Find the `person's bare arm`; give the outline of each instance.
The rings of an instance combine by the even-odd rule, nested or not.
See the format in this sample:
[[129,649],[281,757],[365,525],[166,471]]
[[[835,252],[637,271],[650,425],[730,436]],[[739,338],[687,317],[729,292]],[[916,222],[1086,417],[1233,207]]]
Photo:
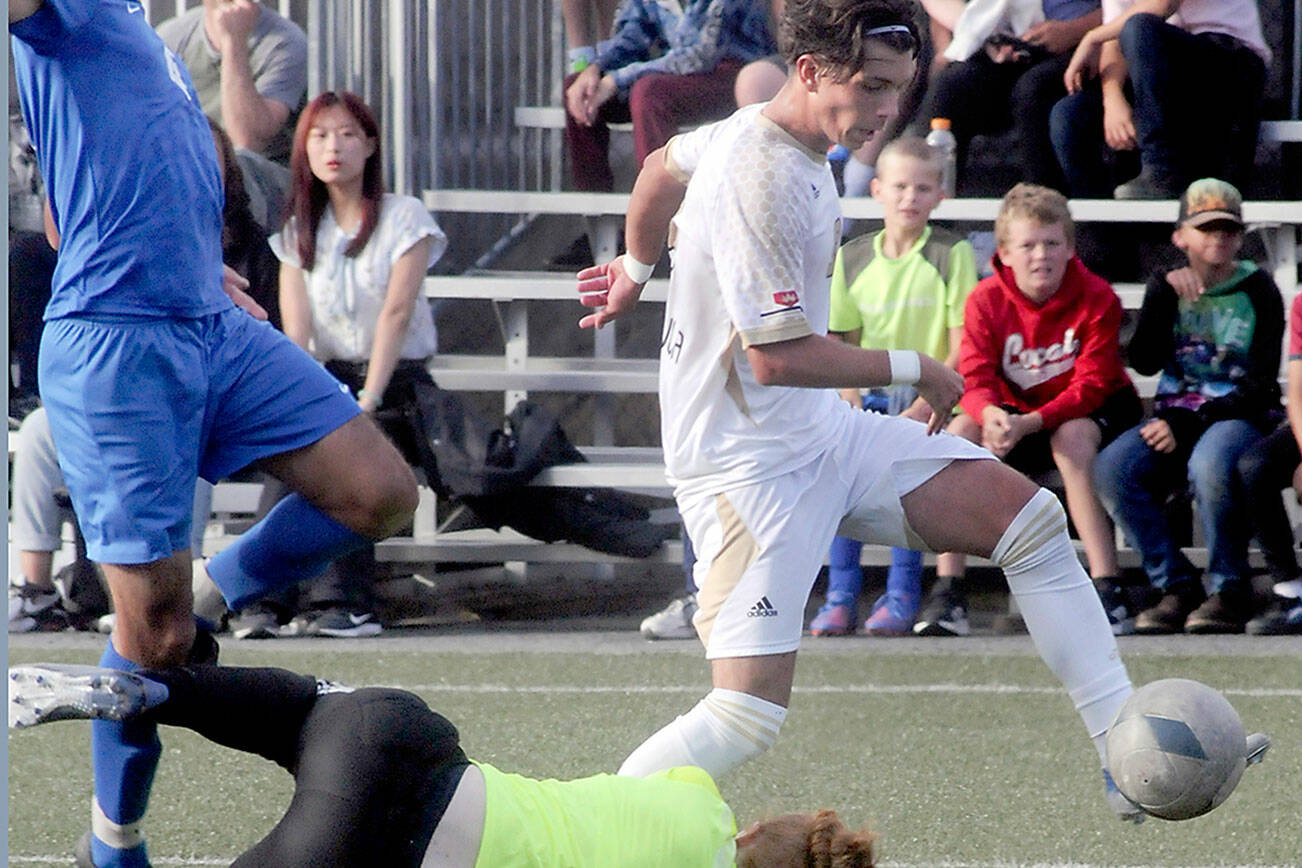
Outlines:
[[9,23],[11,24],[24,19],[32,15],[39,9],[44,0],[9,0]]
[[[819,388],[879,387],[892,385],[892,371],[887,351],[861,349],[824,335],[809,335],[800,338],[769,344],[752,345],[746,349],[747,359],[759,384]],[[934,407],[927,433],[936,433],[943,429],[962,393],[963,379],[958,373],[932,358],[919,353],[920,377],[913,387]]]
[[223,4],[212,14],[213,28],[217,36],[217,47],[222,57],[220,85],[222,124],[235,146],[261,151],[286,122],[291,110],[289,106],[275,99],[264,97],[257,91],[251,66],[248,39],[261,11],[255,0],[233,0]]
[[363,390],[367,394],[359,396],[359,404],[368,412],[377,409],[397,364],[415,308],[421,296],[432,240],[427,237],[417,242],[401,256],[392,268],[384,302],[378,320]]
[[288,338],[304,350],[308,349],[312,333],[311,316],[305,281],[302,270],[286,263],[280,265],[279,284],[279,304],[283,331]]
[[[625,225],[626,252],[641,263],[654,264],[659,258],[667,237],[670,223],[686,194],[686,185],[667,170],[665,165],[663,146],[648,155],[637,177],[628,208]],[[602,308],[582,318],[579,323],[580,327],[599,327],[633,309],[639,299],[643,284],[634,282],[625,271],[621,256],[612,261],[584,269],[578,275],[581,302],[588,307]]]

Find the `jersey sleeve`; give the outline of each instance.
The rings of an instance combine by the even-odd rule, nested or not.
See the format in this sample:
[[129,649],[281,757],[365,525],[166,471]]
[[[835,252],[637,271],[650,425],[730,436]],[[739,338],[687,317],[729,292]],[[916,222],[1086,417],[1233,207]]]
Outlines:
[[744,347],[795,339],[814,333],[803,306],[805,287],[804,241],[810,234],[811,193],[803,182],[804,175],[776,159],[775,149],[759,147],[751,160],[736,160],[728,165],[718,190],[713,224],[711,228],[715,265],[726,308]]
[[46,55],[54,54],[69,35],[87,24],[91,19],[95,3],[90,0],[47,0],[31,15],[10,25],[10,34],[26,44],[35,52]]
[[684,184],[688,183],[704,155],[724,125],[726,119],[690,131],[673,136],[665,146],[664,160],[666,169],[675,179]]

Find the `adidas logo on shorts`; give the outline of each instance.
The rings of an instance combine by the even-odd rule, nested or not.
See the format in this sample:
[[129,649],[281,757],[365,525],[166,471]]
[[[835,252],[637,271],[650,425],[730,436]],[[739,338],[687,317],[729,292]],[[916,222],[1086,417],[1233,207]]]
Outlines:
[[778,611],[774,608],[766,596],[764,596],[748,610],[747,617],[754,618],[774,617],[778,615]]

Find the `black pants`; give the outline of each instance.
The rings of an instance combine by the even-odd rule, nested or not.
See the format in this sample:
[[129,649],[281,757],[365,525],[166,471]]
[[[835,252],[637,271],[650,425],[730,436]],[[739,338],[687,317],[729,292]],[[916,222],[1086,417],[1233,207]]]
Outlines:
[[1239,457],[1238,468],[1245,494],[1245,504],[1269,572],[1275,581],[1289,581],[1299,576],[1294,537],[1280,495],[1283,489],[1291,486],[1294,472],[1302,462],[1302,454],[1290,427],[1286,422]]
[[919,135],[925,135],[932,117],[949,118],[958,144],[958,173],[962,183],[969,144],[974,136],[998,134],[1011,130],[1015,133],[1016,141],[1012,162],[1021,168],[1022,180],[1063,190],[1065,185],[1049,136],[1049,116],[1055,103],[1066,94],[1063,78],[1071,54],[1051,55],[1047,59],[996,63],[980,49],[970,60],[948,64],[931,83],[913,126]]
[[169,698],[147,714],[155,723],[186,727],[217,743],[268,758],[294,774],[295,790],[287,813],[262,840],[232,863],[235,868],[345,868],[368,865],[417,868],[433,832],[469,762],[459,745],[457,728],[409,691],[374,688],[318,696],[316,679],[280,669],[202,666],[143,671],[141,675],[168,686]]

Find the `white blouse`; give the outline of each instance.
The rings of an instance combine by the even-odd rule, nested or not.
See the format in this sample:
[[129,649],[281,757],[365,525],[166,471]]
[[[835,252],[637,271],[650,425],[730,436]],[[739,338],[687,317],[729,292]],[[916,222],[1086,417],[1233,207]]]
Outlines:
[[[438,260],[446,250],[447,238],[418,198],[386,193],[382,199],[376,228],[364,248],[354,257],[346,257],[343,253],[356,234],[348,235],[339,227],[329,204],[322,216],[317,230],[315,265],[311,272],[303,272],[312,320],[312,351],[318,360],[369,361],[379,316],[383,308],[393,264],[423,238],[432,238],[427,268]],[[418,298],[401,352],[402,359],[426,359],[437,351],[437,337],[431,307],[423,295]],[[268,239],[272,250],[281,262],[301,269],[295,238],[295,221],[292,217],[283,229]]]

